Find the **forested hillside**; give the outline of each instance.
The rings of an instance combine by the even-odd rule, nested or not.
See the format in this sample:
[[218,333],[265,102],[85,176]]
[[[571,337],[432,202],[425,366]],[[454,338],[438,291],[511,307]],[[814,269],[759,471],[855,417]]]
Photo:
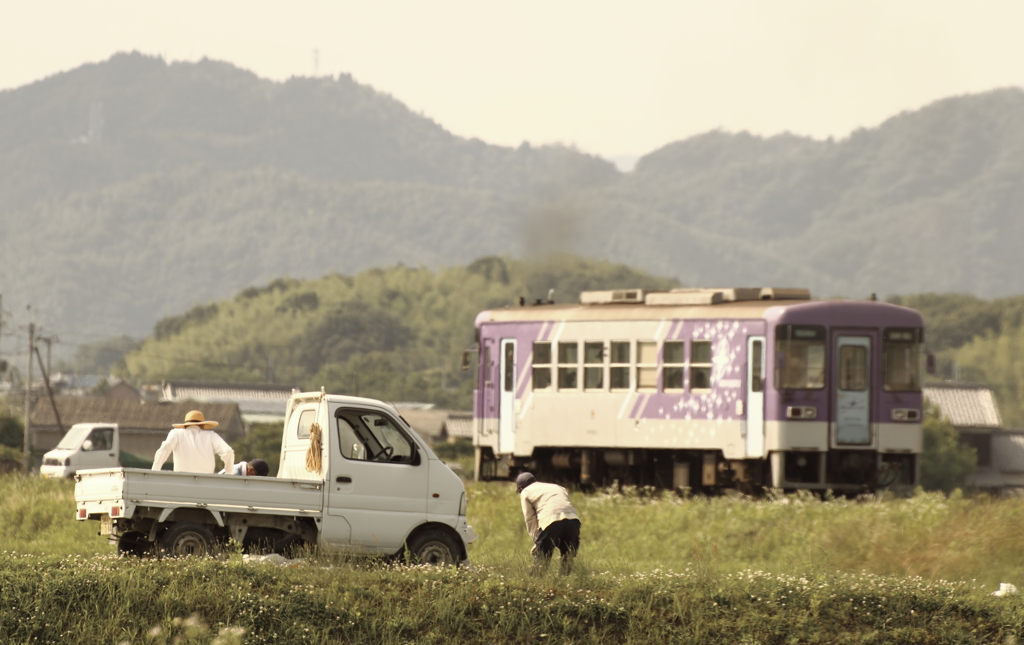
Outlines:
[[233,298],[198,306],[183,314],[162,319],[141,346],[127,355],[120,370],[125,377],[147,383],[166,378],[284,383],[317,389],[323,385],[332,393],[352,393],[393,401],[425,401],[466,409],[471,408],[472,373],[460,370],[462,352],[474,342],[474,318],[483,309],[517,305],[521,296],[529,302],[548,296],[550,288],[567,300],[575,300],[581,290],[628,287],[669,288],[677,282],[611,263],[560,256],[539,263],[487,256],[467,265],[434,271],[403,266],[370,269],[353,276],[334,274],[314,280],[277,279],[261,287],[248,287]]
[[623,263],[691,285],[804,286],[820,297],[954,291],[990,298],[1024,292],[1024,257],[1015,248],[1024,235],[1024,91],[1009,89],[947,99],[836,141],[713,132],[667,145],[641,159],[634,173],[622,174],[604,160],[561,146],[501,147],[453,136],[440,125],[347,76],[267,81],[223,62],[168,63],[138,54],[124,54],[0,94],[0,293],[18,325],[28,303],[36,321],[68,342],[147,333],[156,320],[284,276],[300,280],[402,263],[437,270],[488,255],[528,258],[561,251]]

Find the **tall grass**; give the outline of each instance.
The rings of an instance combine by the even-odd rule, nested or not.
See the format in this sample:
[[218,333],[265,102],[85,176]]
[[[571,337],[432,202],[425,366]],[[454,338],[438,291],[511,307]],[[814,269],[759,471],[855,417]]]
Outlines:
[[[855,572],[966,581],[992,586],[1004,581],[1024,584],[1024,558],[1020,556],[1024,530],[1024,499],[946,497],[938,493],[921,493],[906,499],[851,500],[839,498],[822,501],[810,495],[780,495],[757,501],[735,497],[681,499],[670,494],[652,495],[634,489],[624,492],[603,491],[593,495],[571,495],[583,522],[581,551],[592,568],[619,573],[700,566],[719,573],[755,569],[791,574]],[[520,556],[529,546],[517,500],[509,484],[469,484],[469,521],[481,536],[471,553],[474,561],[499,566]]]
[[1024,532],[1024,499],[951,498],[923,493],[908,499],[821,501],[808,496],[780,496],[756,502],[737,498],[692,499],[608,491],[572,498],[583,519],[582,552],[572,575],[529,575],[528,543],[516,496],[508,484],[469,484],[470,520],[481,537],[470,549],[473,569],[435,570],[351,560],[312,552],[293,569],[243,562],[241,555],[228,550],[216,558],[174,561],[118,559],[104,539],[96,536],[96,522],[75,522],[70,483],[12,476],[0,478],[0,642],[141,643],[190,642],[515,643],[779,643],[802,642],[1009,643],[1023,635],[1024,597],[990,597],[998,582],[1012,582],[1024,588],[1018,543]]
[[950,643],[1004,643],[1020,636],[1024,620],[1024,604],[1017,598],[993,598],[967,584],[849,574],[798,577],[751,571],[714,575],[697,569],[602,575],[580,570],[569,576],[531,577],[514,568],[437,569],[350,563],[332,566],[311,558],[295,569],[245,563],[238,557],[152,561],[118,559],[113,556],[54,558],[0,553],[0,641],[7,643],[166,643],[168,635],[188,636],[185,642],[207,643],[235,632],[247,643],[726,643],[859,642]]

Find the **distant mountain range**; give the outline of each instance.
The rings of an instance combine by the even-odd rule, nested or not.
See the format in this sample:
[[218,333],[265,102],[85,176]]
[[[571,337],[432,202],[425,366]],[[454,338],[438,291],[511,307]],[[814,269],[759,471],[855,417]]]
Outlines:
[[29,304],[53,332],[84,341],[121,334],[146,335],[159,318],[282,276],[304,278],[400,263],[432,267],[462,264],[484,255],[541,256],[556,250],[625,263],[693,285],[808,286],[818,296],[961,291],[988,297],[1024,292],[1024,260],[1017,247],[1024,238],[1024,92],[1016,88],[947,99],[837,141],[712,132],[668,145],[640,159],[632,173],[621,173],[608,161],[562,146],[506,148],[456,136],[395,100],[345,76],[270,82],[224,62],[172,63],[133,52],[0,93],[0,290],[6,310]]

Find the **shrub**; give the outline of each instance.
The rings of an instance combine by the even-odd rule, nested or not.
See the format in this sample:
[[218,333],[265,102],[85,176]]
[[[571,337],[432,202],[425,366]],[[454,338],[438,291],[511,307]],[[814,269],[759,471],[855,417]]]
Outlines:
[[923,422],[924,444],[921,459],[921,485],[928,490],[940,490],[948,493],[957,488],[963,488],[967,483],[967,478],[977,467],[977,457],[975,449],[960,442],[958,433],[949,421],[940,417],[938,409],[930,405],[926,409],[925,418]]

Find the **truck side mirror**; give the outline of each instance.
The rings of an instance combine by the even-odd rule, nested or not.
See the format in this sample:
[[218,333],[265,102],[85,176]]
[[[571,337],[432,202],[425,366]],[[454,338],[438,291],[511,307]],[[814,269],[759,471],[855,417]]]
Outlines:
[[83,442],[82,446],[82,450],[85,451],[89,451],[93,450],[93,442],[88,439]]
[[926,356],[926,370],[928,374],[935,374],[937,370],[936,369],[936,362],[934,354],[928,353]]

